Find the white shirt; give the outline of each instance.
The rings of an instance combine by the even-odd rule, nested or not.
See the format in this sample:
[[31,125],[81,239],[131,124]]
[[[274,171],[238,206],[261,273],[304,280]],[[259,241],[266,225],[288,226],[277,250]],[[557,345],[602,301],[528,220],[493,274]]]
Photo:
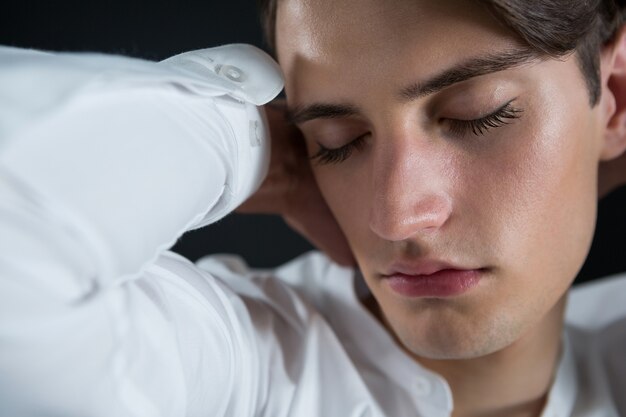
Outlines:
[[[363,417],[368,416],[450,416],[454,402],[447,382],[409,358],[358,300],[365,286],[357,272],[334,264],[318,252],[306,255],[273,271],[250,271],[238,257],[215,257],[202,260],[196,265],[166,250],[184,231],[222,218],[253,192],[264,176],[270,149],[262,112],[255,107],[272,99],[283,86],[276,65],[256,49],[240,45],[187,53],[159,64],[125,58],[90,54],[55,54],[0,48],[0,416],[166,416],[269,416]],[[626,275],[576,288],[570,298],[562,354],[543,416],[626,416]]]

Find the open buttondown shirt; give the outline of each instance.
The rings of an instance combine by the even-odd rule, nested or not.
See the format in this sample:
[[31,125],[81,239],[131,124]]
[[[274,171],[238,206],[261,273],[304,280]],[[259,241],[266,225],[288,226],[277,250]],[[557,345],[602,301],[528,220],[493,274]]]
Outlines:
[[[277,66],[261,51],[243,44],[185,53],[160,63],[96,54],[56,54],[10,48],[0,48],[0,416],[114,417],[249,416],[283,417],[450,416],[455,404],[447,381],[413,361],[358,301],[365,284],[356,271],[338,266],[319,253],[308,254],[272,271],[251,271],[237,257],[207,258],[195,264],[166,250],[187,230],[209,224],[228,214],[257,188],[265,174],[269,158],[269,137],[260,106],[273,98],[283,87]],[[562,352],[543,416],[626,416],[626,277],[613,277],[574,290],[570,298]]]

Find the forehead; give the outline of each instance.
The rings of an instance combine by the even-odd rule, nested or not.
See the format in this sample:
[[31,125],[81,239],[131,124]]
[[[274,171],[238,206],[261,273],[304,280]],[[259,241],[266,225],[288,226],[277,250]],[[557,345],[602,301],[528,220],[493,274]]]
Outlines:
[[435,1],[403,0],[281,0],[277,9],[276,38],[278,59],[286,76],[286,90],[290,101],[327,98],[329,94],[339,97],[366,87],[368,92],[389,83],[402,84],[421,77],[425,78],[464,59],[518,44],[508,30],[498,23],[478,1],[462,0],[441,0]]

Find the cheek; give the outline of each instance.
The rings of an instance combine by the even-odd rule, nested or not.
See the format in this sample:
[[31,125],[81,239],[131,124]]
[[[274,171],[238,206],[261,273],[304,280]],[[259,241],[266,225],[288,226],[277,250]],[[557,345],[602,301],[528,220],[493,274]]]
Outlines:
[[367,174],[367,170],[354,170],[346,166],[350,163],[346,160],[342,165],[317,167],[313,163],[313,171],[324,198],[347,238],[357,258],[369,236],[369,208],[370,192],[368,185],[371,181]]
[[478,195],[487,196],[487,201],[483,200],[483,208],[492,207],[490,219],[482,217],[482,221],[497,223],[484,228],[491,233],[492,244],[502,252],[504,264],[511,272],[526,277],[518,282],[528,285],[534,276],[538,283],[552,282],[560,291],[572,280],[585,259],[593,234],[596,207],[597,157],[593,140],[593,125],[589,110],[581,107],[577,112],[575,106],[561,106],[562,111],[551,110],[531,115],[532,125],[519,124],[511,136],[512,141],[500,155],[492,155],[487,183],[483,177],[482,184],[490,190],[474,190]]

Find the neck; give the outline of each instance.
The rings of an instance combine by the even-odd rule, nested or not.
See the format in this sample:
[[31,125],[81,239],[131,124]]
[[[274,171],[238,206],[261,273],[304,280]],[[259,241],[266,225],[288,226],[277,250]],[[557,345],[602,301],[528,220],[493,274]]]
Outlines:
[[564,297],[548,314],[541,323],[531,329],[514,343],[499,351],[483,357],[464,360],[443,361],[415,358],[424,366],[440,374],[448,381],[455,400],[454,417],[483,416],[539,416],[545,404],[560,354],[562,328],[563,324]]
[[408,352],[413,357],[422,365],[444,377],[450,386],[454,400],[454,408],[453,417],[491,416],[524,417],[538,417],[544,407],[560,355],[565,297],[563,297],[538,325],[528,331],[514,343],[501,350],[482,357],[462,360],[434,360],[418,357]]

